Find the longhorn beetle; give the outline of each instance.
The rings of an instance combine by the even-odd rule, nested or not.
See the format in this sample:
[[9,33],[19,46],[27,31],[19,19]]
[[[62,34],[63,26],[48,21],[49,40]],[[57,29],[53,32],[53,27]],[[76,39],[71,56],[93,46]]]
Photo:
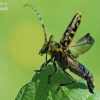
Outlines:
[[[46,62],[42,64],[41,68],[40,69],[41,70],[36,70],[34,71],[39,72],[43,69],[42,68],[45,68],[50,61],[53,60],[54,70],[54,72],[50,75],[48,75],[48,83],[50,83],[50,79],[54,74],[57,70],[56,63],[56,61],[60,68],[61,67],[63,71],[68,77],[72,82],[61,84],[58,86],[57,90],[59,90],[61,86],[63,86],[74,83],[75,81],[75,80],[69,73],[65,71],[67,68],[71,71],[77,75],[81,77],[87,81],[88,88],[91,93],[95,93],[93,91],[94,86],[93,83],[93,76],[91,72],[87,69],[86,69],[84,65],[83,65],[79,62],[77,61],[77,57],[82,54],[86,52],[93,46],[94,42],[94,40],[90,34],[91,33],[88,33],[84,36],[78,40],[76,42],[72,43],[71,42],[76,32],[78,27],[80,24],[82,15],[81,12],[76,13],[73,18],[72,20],[65,31],[61,39],[60,38],[60,43],[58,43],[54,41],[53,40],[53,35],[50,36],[49,40],[48,42],[47,37],[44,24],[42,18],[40,14],[36,8],[29,4],[27,4],[23,6],[27,6],[31,8],[35,11],[41,22],[44,33],[44,43],[41,50],[40,49],[39,53],[41,56],[45,54],[46,54]],[[47,56],[48,54],[52,57],[48,60],[47,61]]]

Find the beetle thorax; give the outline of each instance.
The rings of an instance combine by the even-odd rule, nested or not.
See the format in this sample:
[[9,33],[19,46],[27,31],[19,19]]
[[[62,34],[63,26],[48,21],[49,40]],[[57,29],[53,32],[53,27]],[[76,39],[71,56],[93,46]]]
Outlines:
[[56,53],[60,52],[63,52],[62,46],[58,43],[54,42],[52,42],[50,46],[49,52],[58,52]]

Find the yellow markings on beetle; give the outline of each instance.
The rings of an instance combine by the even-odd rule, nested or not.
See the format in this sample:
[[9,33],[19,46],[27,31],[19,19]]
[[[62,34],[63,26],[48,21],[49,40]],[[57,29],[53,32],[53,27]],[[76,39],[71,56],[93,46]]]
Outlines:
[[76,24],[77,28],[79,25],[77,22]]
[[81,20],[81,17],[78,17],[78,20]]
[[75,14],[74,19],[73,18],[69,25],[67,29],[63,35],[60,41],[61,44],[66,47],[67,46],[69,46],[77,30],[77,28],[78,28],[81,21],[81,14],[82,16],[81,12],[79,12]]
[[75,32],[73,31],[70,32],[73,34],[75,34]]
[[71,36],[69,36],[69,39],[72,40]]
[[76,25],[72,24],[72,28],[75,28],[75,26]]
[[63,51],[62,47],[58,48],[55,46],[55,42],[50,46],[52,46],[50,50],[53,52],[54,51],[59,52],[63,52]]
[[66,32],[66,36],[67,35],[70,33]]
[[91,81],[94,81],[94,78],[92,76]]
[[68,44],[66,41],[65,43],[66,47]]
[[70,30],[70,27],[67,29]]

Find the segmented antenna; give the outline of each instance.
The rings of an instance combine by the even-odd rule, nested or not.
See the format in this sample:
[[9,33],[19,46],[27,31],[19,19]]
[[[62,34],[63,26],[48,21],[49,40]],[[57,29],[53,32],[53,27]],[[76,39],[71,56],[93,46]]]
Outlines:
[[47,40],[47,38],[45,29],[42,17],[38,10],[37,11],[37,7],[36,9],[33,5],[27,4],[25,5],[24,6],[24,7],[27,6],[33,9],[36,13],[42,25],[42,26],[44,33],[44,38],[46,42]]

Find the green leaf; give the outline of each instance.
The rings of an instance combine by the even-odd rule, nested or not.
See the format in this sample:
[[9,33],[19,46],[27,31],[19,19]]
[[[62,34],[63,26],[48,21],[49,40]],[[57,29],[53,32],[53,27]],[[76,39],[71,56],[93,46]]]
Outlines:
[[47,83],[48,77],[48,75],[54,72],[54,70],[53,65],[48,65],[45,69],[41,69],[43,70],[39,73],[36,73],[32,79],[31,82],[28,83],[21,88],[15,100],[100,100],[100,92],[98,92],[94,90],[94,92],[96,93],[92,94],[88,91],[88,88],[85,81],[83,79],[79,80],[72,84],[65,86],[61,87],[61,90],[60,88],[59,92],[56,90],[60,83],[63,83],[70,82],[70,78],[69,80],[68,77],[63,73],[62,69],[58,67],[57,69],[58,69],[56,73],[51,77],[51,83],[49,84]]

